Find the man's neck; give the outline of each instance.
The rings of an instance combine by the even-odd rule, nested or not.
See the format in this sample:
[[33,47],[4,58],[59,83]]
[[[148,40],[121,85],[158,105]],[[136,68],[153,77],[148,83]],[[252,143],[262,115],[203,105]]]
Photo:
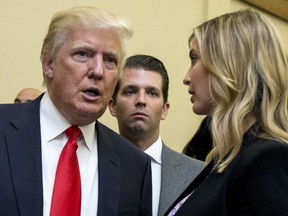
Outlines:
[[129,141],[137,146],[140,150],[144,151],[157,141],[157,140],[159,137],[159,135],[151,136],[141,136],[143,137],[135,136],[136,135],[131,136],[123,134],[120,133],[120,135],[124,137],[129,140]]

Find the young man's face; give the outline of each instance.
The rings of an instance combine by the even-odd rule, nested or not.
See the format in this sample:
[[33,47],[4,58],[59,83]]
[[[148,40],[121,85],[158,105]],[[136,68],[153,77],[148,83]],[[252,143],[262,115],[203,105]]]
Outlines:
[[161,75],[155,72],[142,69],[126,68],[122,74],[118,93],[115,101],[111,101],[109,104],[110,113],[117,118],[120,133],[125,136],[125,134],[133,133],[145,136],[152,136],[152,134],[158,137],[159,133],[160,121],[165,119],[168,113],[169,103],[164,103],[162,88],[162,79]]

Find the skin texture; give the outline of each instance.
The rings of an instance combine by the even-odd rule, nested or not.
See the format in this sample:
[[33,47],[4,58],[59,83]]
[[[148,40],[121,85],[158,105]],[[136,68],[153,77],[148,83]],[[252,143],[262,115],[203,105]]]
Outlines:
[[41,91],[37,89],[31,88],[27,88],[23,89],[19,92],[14,100],[14,103],[25,103],[33,100],[37,98],[41,93]]
[[140,149],[145,150],[158,139],[160,131],[160,121],[166,119],[170,105],[167,101],[164,105],[162,89],[162,79],[159,73],[141,69],[127,68],[123,71],[121,78],[121,83],[118,94],[115,101],[111,100],[109,104],[110,113],[117,118],[120,134],[137,145]]
[[52,101],[59,110],[72,125],[86,125],[98,119],[105,111],[111,97],[118,78],[118,73],[121,56],[121,48],[120,41],[117,35],[110,30],[96,28],[94,29],[78,29],[71,33],[67,40],[60,48],[55,57],[45,56],[44,63],[44,72],[48,79],[47,88]]
[[191,65],[188,71],[183,80],[184,85],[189,86],[188,91],[191,95],[191,101],[193,105],[193,113],[200,115],[210,115],[213,107],[213,100],[211,96],[209,85],[209,72],[204,66],[202,62],[201,57],[198,46],[197,39],[192,39],[190,46],[190,54],[189,54],[191,61]]

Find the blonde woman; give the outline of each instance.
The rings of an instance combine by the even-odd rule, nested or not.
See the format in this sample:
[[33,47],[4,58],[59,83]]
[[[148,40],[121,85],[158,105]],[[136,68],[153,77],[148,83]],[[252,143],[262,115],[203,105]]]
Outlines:
[[208,115],[212,117],[211,129],[214,147],[206,159],[207,166],[174,203],[166,213],[166,215],[221,216],[229,215],[233,216],[240,215],[288,215],[288,76],[288,58],[278,32],[264,16],[249,9],[226,14],[208,21],[195,28],[189,40],[191,65],[184,79],[184,84],[188,86],[194,113],[201,115]]

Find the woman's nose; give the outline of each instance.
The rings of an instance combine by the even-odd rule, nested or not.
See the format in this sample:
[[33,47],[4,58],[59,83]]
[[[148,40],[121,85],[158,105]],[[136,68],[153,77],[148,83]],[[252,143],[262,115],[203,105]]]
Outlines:
[[188,71],[183,80],[183,84],[186,85],[188,85],[189,87],[190,83],[190,77],[188,75]]

